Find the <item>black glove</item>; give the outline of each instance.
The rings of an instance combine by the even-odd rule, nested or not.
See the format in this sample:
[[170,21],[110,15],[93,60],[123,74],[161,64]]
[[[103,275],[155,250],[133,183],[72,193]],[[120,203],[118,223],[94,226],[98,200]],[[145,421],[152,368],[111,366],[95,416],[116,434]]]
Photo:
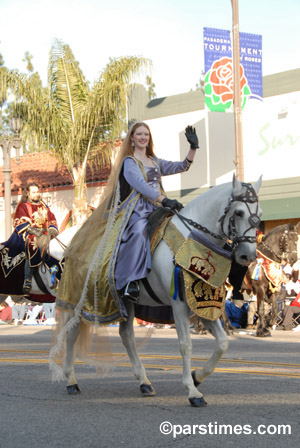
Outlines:
[[183,205],[175,199],[164,198],[162,202],[162,205],[171,209],[172,210],[176,210],[180,211],[183,207]]
[[36,236],[36,237],[40,237],[43,233],[43,231],[37,228],[29,227],[28,226],[27,232],[30,234],[32,234]]
[[190,144],[191,149],[195,149],[199,148],[198,139],[195,128],[194,128],[191,126],[187,126],[185,130],[185,135],[187,139]]

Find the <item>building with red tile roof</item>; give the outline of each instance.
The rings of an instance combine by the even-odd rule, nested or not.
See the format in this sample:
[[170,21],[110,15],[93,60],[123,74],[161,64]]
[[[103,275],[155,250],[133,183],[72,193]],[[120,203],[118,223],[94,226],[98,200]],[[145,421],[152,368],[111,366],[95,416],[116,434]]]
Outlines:
[[[18,165],[15,158],[11,157],[11,183],[12,215],[20,198],[24,187],[31,182],[36,182],[40,187],[43,199],[47,202],[56,216],[59,225],[62,231],[62,225],[66,223],[70,215],[74,198],[74,189],[71,177],[65,164],[60,164],[54,154],[46,152],[44,152],[22,154]],[[110,173],[110,165],[103,168],[92,167],[88,166],[86,175],[87,193],[87,197],[88,203],[91,207],[95,207],[99,204],[101,195]],[[4,188],[4,179],[3,166],[1,163],[0,168],[0,241],[4,240],[5,215]],[[118,142],[117,147],[122,143]]]
[[[65,164],[60,164],[54,154],[43,152],[36,153],[30,153],[22,155],[18,165],[15,158],[11,158],[11,189],[12,195],[21,194],[24,187],[30,182],[36,182],[44,192],[49,189],[62,188],[73,188],[73,185],[71,177]],[[110,166],[99,169],[92,169],[88,165],[86,176],[86,180],[87,184],[103,183],[107,181],[110,171]],[[4,196],[4,178],[3,167],[0,167],[0,198]]]

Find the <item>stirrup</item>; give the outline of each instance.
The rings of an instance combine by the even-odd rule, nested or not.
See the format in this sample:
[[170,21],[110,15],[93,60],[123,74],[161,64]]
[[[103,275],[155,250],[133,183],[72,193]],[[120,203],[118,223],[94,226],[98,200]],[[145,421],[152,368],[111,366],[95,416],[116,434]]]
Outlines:
[[123,295],[123,297],[127,298],[130,301],[134,303],[137,303],[139,298],[139,286],[138,281],[132,281],[126,284]]

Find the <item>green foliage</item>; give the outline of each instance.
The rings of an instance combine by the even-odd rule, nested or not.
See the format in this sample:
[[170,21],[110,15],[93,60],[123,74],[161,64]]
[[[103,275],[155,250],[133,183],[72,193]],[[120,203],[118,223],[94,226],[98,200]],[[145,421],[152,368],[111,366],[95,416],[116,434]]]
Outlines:
[[[48,67],[48,87],[44,88],[37,73],[26,75],[14,70],[0,69],[0,98],[7,98],[8,92],[12,92],[15,97],[14,112],[21,116],[25,125],[25,132],[22,133],[27,143],[31,140],[39,150],[50,150],[54,152],[61,162],[65,163],[72,177],[75,186],[79,186],[78,197],[83,197],[85,178],[87,163],[105,164],[109,162],[110,156],[110,142],[120,135],[124,127],[124,118],[126,114],[127,90],[133,75],[148,65],[148,61],[143,58],[133,57],[126,57],[111,59],[97,81],[91,86],[84,76],[69,46],[57,39],[51,48]],[[27,60],[31,61],[32,56],[28,53]]]
[[151,77],[150,76],[146,76],[146,84],[148,88],[148,96],[149,100],[156,98],[156,94],[154,88],[155,88],[155,84],[153,82]]
[[27,65],[26,64],[26,69],[27,69],[29,73],[33,73],[34,69],[32,62],[32,59],[33,57],[27,50],[24,55],[23,63],[24,61]]

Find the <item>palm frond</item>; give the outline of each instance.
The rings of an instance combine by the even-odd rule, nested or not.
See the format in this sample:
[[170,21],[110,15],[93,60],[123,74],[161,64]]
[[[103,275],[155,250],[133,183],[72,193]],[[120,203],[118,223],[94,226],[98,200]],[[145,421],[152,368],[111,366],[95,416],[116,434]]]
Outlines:
[[63,118],[70,126],[75,123],[76,117],[76,112],[85,104],[89,89],[88,83],[84,77],[78,63],[75,58],[69,46],[58,40],[56,40],[50,52],[48,71],[48,82],[50,91],[50,95],[52,102],[55,102],[57,107],[60,111]]
[[[31,140],[38,145],[40,150],[47,149],[53,151],[61,162],[65,163],[76,186],[81,185],[85,182],[85,172],[88,164],[108,165],[111,153],[111,146],[109,142],[119,136],[124,126],[128,88],[134,76],[140,71],[149,67],[150,63],[147,59],[134,56],[112,59],[98,79],[91,87],[85,78],[69,46],[61,41],[56,39],[50,51],[48,70],[48,89],[43,88],[39,78],[22,74],[15,70],[10,71],[6,69],[0,68],[0,99],[6,99],[10,91],[14,93],[16,101],[15,106],[26,125],[24,136],[31,136]],[[78,181],[79,174],[83,177]]]

